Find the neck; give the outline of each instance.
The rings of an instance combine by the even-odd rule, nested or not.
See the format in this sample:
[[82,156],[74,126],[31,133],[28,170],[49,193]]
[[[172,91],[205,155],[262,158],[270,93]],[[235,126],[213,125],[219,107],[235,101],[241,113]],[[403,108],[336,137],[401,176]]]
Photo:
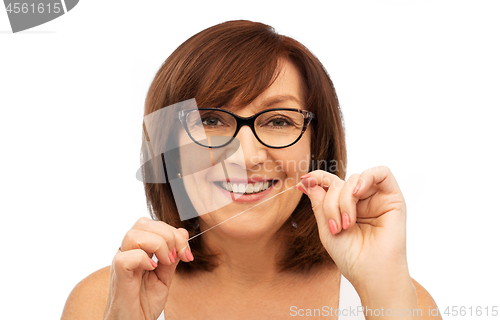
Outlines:
[[219,265],[213,272],[219,284],[235,288],[242,288],[246,290],[253,288],[261,288],[265,286],[271,287],[281,282],[283,277],[279,272],[276,262],[280,254],[280,243],[276,241],[273,233],[257,238],[232,238],[229,240],[222,234],[215,232],[208,232],[204,237],[204,242],[211,251],[217,253]]

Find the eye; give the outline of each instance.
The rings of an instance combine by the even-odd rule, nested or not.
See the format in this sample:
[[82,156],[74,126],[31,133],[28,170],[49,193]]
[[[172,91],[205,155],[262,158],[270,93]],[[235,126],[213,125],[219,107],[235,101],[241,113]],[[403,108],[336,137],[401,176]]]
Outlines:
[[203,125],[208,126],[219,126],[224,124],[216,117],[212,116],[206,116],[208,117],[204,117],[202,120]]
[[268,126],[281,127],[290,125],[290,123],[287,119],[283,118],[273,118],[275,119],[271,119],[268,123]]

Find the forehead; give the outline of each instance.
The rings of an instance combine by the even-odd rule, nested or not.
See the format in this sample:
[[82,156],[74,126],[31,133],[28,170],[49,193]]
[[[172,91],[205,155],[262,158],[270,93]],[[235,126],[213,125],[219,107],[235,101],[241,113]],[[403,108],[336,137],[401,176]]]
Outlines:
[[305,109],[305,100],[304,85],[302,77],[298,69],[289,61],[284,61],[274,82],[269,87],[250,103],[244,106],[239,106],[232,101],[221,108],[237,113],[251,114],[261,111],[265,109],[281,107],[301,109]]

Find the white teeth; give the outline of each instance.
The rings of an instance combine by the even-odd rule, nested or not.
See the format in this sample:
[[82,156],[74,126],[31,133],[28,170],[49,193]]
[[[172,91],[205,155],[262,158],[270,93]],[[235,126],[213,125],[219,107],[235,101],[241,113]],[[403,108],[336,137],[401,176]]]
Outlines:
[[243,184],[238,184],[238,192],[240,193],[244,193],[246,189],[245,185]]
[[252,184],[248,184],[246,188],[245,193],[253,193],[254,191],[254,186]]
[[249,194],[260,192],[267,189],[271,186],[272,182],[272,181],[261,182],[257,182],[252,184],[237,184],[235,183],[234,185],[228,182],[222,181],[221,182],[221,187],[231,192]]
[[262,190],[263,183],[262,182],[258,182],[254,184],[254,192],[258,192]]

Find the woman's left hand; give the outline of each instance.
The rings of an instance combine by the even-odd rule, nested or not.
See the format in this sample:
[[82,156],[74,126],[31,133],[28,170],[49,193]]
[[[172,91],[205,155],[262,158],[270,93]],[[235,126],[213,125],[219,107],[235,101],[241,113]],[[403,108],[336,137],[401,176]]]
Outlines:
[[376,287],[387,281],[395,280],[399,276],[409,279],[406,255],[406,205],[400,189],[391,171],[385,165],[369,169],[360,174],[352,174],[346,182],[332,174],[322,170],[316,170],[309,173],[308,177],[303,178],[299,185],[303,185],[311,201],[312,207],[317,220],[320,238],[324,246],[344,276],[357,288]]

